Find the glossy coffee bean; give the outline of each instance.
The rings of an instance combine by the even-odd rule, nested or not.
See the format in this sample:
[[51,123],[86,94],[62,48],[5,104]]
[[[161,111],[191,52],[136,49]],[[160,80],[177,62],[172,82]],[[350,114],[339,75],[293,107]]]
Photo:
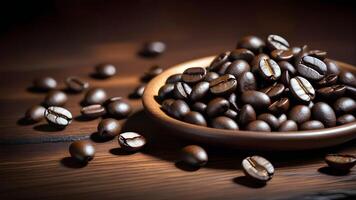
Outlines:
[[224,114],[224,116],[228,117],[232,119],[235,119],[237,117],[238,113],[235,111],[231,109],[228,109]]
[[244,126],[251,122],[256,120],[256,113],[254,109],[251,105],[247,104],[243,106],[238,114],[237,123],[243,126]]
[[57,82],[54,78],[50,77],[38,77],[40,78],[36,78],[33,82],[33,86],[36,90],[43,91],[48,91],[56,88],[57,86]]
[[258,72],[259,66],[260,61],[266,59],[270,59],[270,57],[266,54],[263,53],[259,54],[256,56],[254,58],[251,62],[251,71],[254,73]]
[[114,76],[116,74],[116,70],[117,71],[115,66],[111,64],[100,64],[96,66],[95,67],[95,73],[97,77],[102,78],[108,78]]
[[207,72],[207,73],[205,77],[204,81],[210,82],[215,79],[219,77],[219,74],[215,72]]
[[271,56],[274,60],[279,61],[287,61],[293,58],[293,56],[294,56],[292,51],[290,50],[286,50],[276,49],[271,52]]
[[285,72],[283,71],[288,71],[291,75],[295,75],[297,72],[296,68],[289,62],[287,61],[279,61],[278,64],[282,71]]
[[285,114],[280,114],[278,118],[279,124],[281,124],[288,120],[287,117],[287,115]]
[[311,116],[311,111],[309,107],[304,105],[296,105],[290,110],[288,115],[288,119],[292,120],[299,124],[303,123],[309,120]]
[[119,134],[121,130],[121,126],[117,120],[111,118],[108,118],[101,120],[97,127],[98,135],[99,135],[104,138],[111,138],[116,136],[119,135]]
[[171,83],[167,83],[161,87],[158,92],[158,97],[161,99],[169,98],[169,97],[173,96],[173,92],[175,88],[175,84]]
[[188,99],[190,94],[192,90],[190,86],[187,84],[183,82],[178,82],[174,84],[174,88],[173,93],[174,97],[178,99]]
[[301,60],[301,61],[297,66],[298,73],[307,79],[316,81],[321,79],[325,76],[327,72],[327,68],[325,63],[317,58],[309,56],[304,56]]
[[130,102],[124,99],[121,99],[114,101],[108,104],[107,103],[106,109],[107,113],[111,116],[115,118],[121,119],[124,118],[128,117],[132,112],[133,110],[131,105]]
[[168,113],[169,114],[175,118],[177,119],[181,119],[186,114],[190,111],[190,109],[187,103],[186,103],[182,100],[177,100],[173,102],[170,107]]
[[250,90],[243,93],[242,92],[241,99],[241,100],[243,103],[252,105],[254,108],[259,109],[263,109],[268,107],[269,105],[270,107],[271,102],[270,98],[264,93],[258,91],[254,91]]
[[336,84],[338,80],[338,76],[334,74],[329,74],[327,75],[315,84],[317,84],[317,85],[322,87],[331,86]]
[[80,79],[81,78],[73,77],[68,77],[65,82],[69,91],[78,93],[83,91],[89,88],[89,83]]
[[245,36],[247,37],[243,37],[239,42],[238,41],[237,48],[244,48],[249,50],[255,53],[259,53],[262,52],[262,51],[266,45],[264,41],[260,38],[256,36]]
[[346,85],[346,94],[351,97],[355,99],[356,99],[356,87],[354,87]]
[[95,149],[93,145],[90,142],[86,141],[76,141],[72,143],[69,148],[70,155],[78,161],[85,164],[93,159],[95,155]]
[[234,76],[229,74],[227,74],[211,81],[210,84],[210,92],[215,95],[221,95],[230,94],[235,90],[237,86],[237,82]]
[[121,149],[122,149],[126,151],[131,152],[137,151],[143,148],[146,144],[146,138],[141,135],[137,133],[133,132],[124,132],[119,135],[118,140]]
[[259,91],[264,93],[266,94],[272,99],[274,99],[280,97],[283,93],[285,89],[285,86],[282,84],[275,84],[271,86],[263,89]]
[[204,79],[206,74],[206,69],[201,67],[193,67],[185,70],[182,75],[182,80],[187,83],[195,83],[200,81]]
[[208,68],[207,69],[208,71],[212,71],[217,72],[222,65],[227,61],[228,61],[228,58],[230,54],[230,52],[226,52],[222,53],[216,57],[214,59],[210,64]]
[[239,128],[236,122],[228,117],[224,116],[221,116],[214,118],[211,123],[211,126],[214,128],[223,129],[234,130],[238,130]]
[[49,91],[44,100],[44,104],[47,106],[62,106],[67,102],[68,98],[66,94],[64,92],[56,90],[52,90],[54,91]]
[[92,105],[86,106],[81,109],[81,113],[84,117],[89,118],[97,118],[102,116],[106,114],[106,110],[105,107],[99,104],[96,104]]
[[327,68],[327,74],[330,74],[339,75],[341,70],[340,71],[340,67],[333,61],[329,59],[325,59],[324,62],[326,64]]
[[259,72],[261,76],[262,77],[266,80],[270,81],[274,81],[279,79],[281,75],[281,70],[279,66],[274,60],[270,59],[262,59],[259,64]]
[[283,73],[282,71],[281,80],[282,84],[286,85],[284,86],[289,86],[291,77],[290,76],[289,71],[284,71]]
[[250,66],[246,61],[242,60],[237,60],[233,62],[232,62],[228,67],[225,72],[226,74],[230,74],[235,76],[235,78],[239,77],[242,73],[251,71],[250,70]]
[[322,102],[317,102],[312,108],[312,118],[315,120],[317,120],[323,123],[325,127],[332,127],[336,125],[336,118],[334,110],[326,103]]
[[288,98],[282,98],[272,103],[268,108],[269,111],[274,114],[278,114],[278,115],[283,113],[287,111],[288,110],[290,106],[290,102]]
[[237,91],[240,93],[247,92],[245,91],[252,90],[256,90],[257,86],[257,82],[255,77],[253,73],[251,72],[243,72],[242,74],[237,77]]
[[278,129],[280,125],[280,123],[278,119],[273,115],[269,113],[262,113],[264,114],[260,114],[257,118],[259,120],[261,120],[267,123],[271,128],[271,129],[275,130],[279,130]]
[[177,82],[180,82],[182,79],[182,74],[174,74],[170,76],[169,76],[166,81],[166,84],[170,83],[172,84],[173,82],[173,84]]
[[302,77],[298,76],[291,79],[290,80],[290,84],[289,86],[290,90],[295,98],[296,98],[300,101],[309,102],[315,98],[315,91],[313,87],[310,83],[309,81]]
[[242,163],[242,167],[245,174],[248,177],[252,180],[258,182],[264,183],[268,181],[273,177],[274,171],[275,171],[273,166],[269,161],[262,157],[258,156],[251,156],[253,157],[248,157],[243,160]]
[[104,89],[98,88],[91,88],[93,89],[89,89],[85,95],[84,100],[87,105],[97,104],[101,104],[107,99],[107,95]]
[[144,43],[142,48],[140,52],[141,55],[145,57],[156,57],[162,54],[166,51],[166,44],[160,41],[152,41]]
[[230,105],[228,101],[226,99],[219,97],[216,98],[212,100],[207,104],[206,113],[208,116],[212,117],[220,115],[224,113],[228,110]]
[[320,121],[314,120],[310,120],[312,121],[307,121],[301,124],[299,128],[301,129],[299,130],[314,130],[323,129],[324,127],[324,126]]
[[164,99],[166,100],[162,101],[161,106],[162,110],[169,114],[170,112],[171,105],[174,104],[172,103],[176,101],[173,99]]
[[190,99],[190,100],[194,102],[203,98],[208,94],[209,90],[209,86],[210,86],[209,82],[203,81],[198,83],[193,87],[189,97]]
[[251,122],[246,126],[246,130],[250,131],[265,132],[270,132],[271,130],[270,126],[264,121],[260,120],[256,120]]
[[287,40],[280,36],[276,35],[269,35],[267,38],[267,46],[268,46],[270,50],[274,50],[278,49],[283,50],[288,50],[289,48],[289,44]]
[[354,167],[356,163],[356,157],[352,155],[342,154],[329,154],[325,156],[325,161],[329,166],[330,167],[334,169],[343,171],[347,171]]
[[356,87],[356,78],[354,74],[350,72],[344,71],[339,74],[339,81],[344,84],[349,86]]
[[134,91],[130,94],[130,98],[141,98],[143,96],[146,85],[147,84],[142,84],[138,86],[134,89]]
[[278,131],[283,132],[296,131],[298,130],[298,126],[296,122],[292,120],[287,120],[282,123],[281,124],[278,130]]
[[35,105],[31,107],[26,111],[25,115],[25,119],[30,122],[38,122],[45,118],[44,113],[46,109],[42,106],[38,105]]
[[72,122],[72,114],[66,109],[61,107],[51,106],[45,110],[44,115],[49,125],[53,126],[57,128],[64,128]]
[[291,48],[290,48],[293,53],[294,56],[296,56],[302,52],[302,48],[300,47],[295,46]]
[[239,109],[237,105],[237,95],[234,93],[233,93],[229,95],[228,100],[230,104],[230,108],[234,110],[235,111],[239,111]]
[[149,81],[163,72],[163,68],[157,65],[154,65],[150,67],[144,74],[141,78],[142,81],[147,82]]
[[345,114],[337,118],[337,125],[342,125],[356,121],[355,117],[351,114]]
[[123,99],[123,97],[119,96],[114,96],[116,97],[111,97],[104,101],[104,103],[102,105],[105,107],[111,103],[115,101],[117,101]]
[[202,126],[207,126],[207,123],[203,115],[198,112],[194,111],[192,111],[188,112],[183,118],[183,122],[184,121],[188,123],[194,124]]
[[346,91],[346,87],[343,85],[331,85],[333,86],[329,86],[318,89],[316,92],[319,98],[326,99],[326,100],[330,98],[330,99],[334,99],[340,97],[344,95]]
[[230,61],[225,61],[227,62],[223,63],[217,72],[219,75],[222,75],[226,74],[226,71],[228,67],[232,64]]
[[310,50],[306,53],[310,56],[315,57],[321,60],[324,60],[326,58],[327,54],[327,52],[322,50]]
[[351,113],[355,113],[356,111],[356,101],[351,98],[347,97],[344,97],[337,99],[333,106],[334,109],[336,113],[340,114]]
[[191,145],[184,147],[181,151],[181,161],[182,161],[187,164],[196,167],[201,167],[205,165],[208,161],[208,155],[206,151],[201,147],[196,145]]
[[249,49],[239,48],[241,49],[236,49],[232,51],[231,52],[229,56],[229,60],[235,61],[236,60],[243,60],[249,63],[252,61],[255,55],[252,51],[248,50]]
[[205,113],[206,111],[207,105],[205,103],[201,102],[195,102],[191,107],[192,110],[195,111],[202,113]]

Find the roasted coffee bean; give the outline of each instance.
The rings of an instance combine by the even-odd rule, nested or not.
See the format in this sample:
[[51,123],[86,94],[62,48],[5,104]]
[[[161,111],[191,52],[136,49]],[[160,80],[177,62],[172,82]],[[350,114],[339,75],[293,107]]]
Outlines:
[[169,114],[170,112],[170,108],[174,101],[175,103],[175,100],[173,99],[167,99],[163,101],[162,102],[161,107],[162,105],[162,110]]
[[309,56],[304,56],[301,60],[301,61],[297,66],[298,73],[304,77],[308,78],[306,79],[314,80],[316,81],[321,79],[325,76],[327,72],[327,68],[325,63],[317,58]]
[[303,57],[308,55],[309,47],[307,45],[303,45],[301,48],[301,52],[300,50],[299,54],[295,55],[294,58],[294,63],[296,67],[301,61],[301,60]]
[[264,93],[257,91],[250,90],[243,93],[242,92],[241,99],[241,100],[243,103],[252,105],[254,108],[259,109],[263,109],[268,107],[271,103],[269,96]]
[[234,130],[238,130],[239,128],[236,122],[228,117],[224,116],[221,116],[214,118],[211,123],[211,126],[214,128],[223,129]]
[[302,77],[298,76],[291,79],[290,80],[290,84],[289,86],[290,90],[294,96],[295,97],[300,101],[309,102],[315,98],[315,91],[313,87],[310,83],[309,81]]
[[330,167],[334,169],[343,171],[347,171],[354,167],[356,163],[356,157],[352,155],[340,154],[329,154],[325,156],[325,161],[328,165]]
[[158,92],[158,97],[161,99],[163,99],[173,96],[173,92],[175,88],[175,85],[172,83],[167,83],[161,87]]
[[300,47],[295,47],[297,46],[293,47],[292,46],[291,51],[292,51],[294,56],[296,56],[302,52],[302,48]]
[[179,82],[182,80],[182,74],[174,74],[170,76],[169,76],[166,81],[166,84],[170,83],[174,83]]
[[177,82],[177,84],[176,82],[174,86],[173,95],[178,99],[188,99],[190,94],[192,90],[190,86],[187,84],[183,82]]
[[266,132],[270,132],[271,130],[270,126],[264,121],[260,120],[256,120],[251,122],[246,126],[246,130],[251,131]]
[[261,120],[265,122],[274,130],[278,130],[280,123],[278,119],[273,115],[269,113],[262,113],[264,114],[260,114],[257,118],[259,120]]
[[316,83],[319,87],[320,86],[324,87],[334,85],[337,83],[338,77],[338,76],[334,74],[330,74],[326,76]]
[[119,134],[121,130],[121,126],[117,120],[111,118],[108,118],[101,120],[97,127],[98,135],[99,135],[104,138],[112,138],[118,135],[120,135]]
[[134,89],[134,91],[130,94],[130,98],[141,98],[143,96],[146,85],[147,84],[142,84],[140,85]]
[[312,121],[307,121],[301,124],[300,126],[300,130],[312,130],[323,129],[324,127],[324,126],[320,121],[314,120],[310,120]]
[[253,52],[247,49],[241,48],[240,49],[236,49],[232,51],[231,52],[229,56],[229,60],[233,61],[238,60],[243,60],[249,63],[251,62],[254,57],[255,56]]
[[278,115],[285,112],[289,109],[290,105],[290,102],[288,98],[281,98],[281,99],[276,101],[271,104],[268,108],[269,111],[275,114],[279,114]]
[[70,155],[78,161],[84,164],[90,161],[94,158],[95,153],[95,149],[93,145],[90,142],[86,141],[76,141],[72,143],[69,148]]
[[318,97],[326,99],[330,99],[328,98],[334,99],[340,97],[344,95],[346,91],[346,87],[343,85],[332,85],[332,86],[321,88],[317,90],[317,93]]
[[208,82],[210,82],[215,79],[218,78],[219,78],[219,74],[218,74],[215,72],[208,72],[206,75],[204,80]]
[[295,105],[290,111],[288,117],[288,119],[292,120],[299,124],[303,123],[309,120],[311,116],[311,111],[309,107],[304,105]]
[[325,59],[324,62],[326,64],[327,68],[327,74],[331,74],[338,75],[340,74],[340,69],[338,65],[333,61],[329,59]]
[[145,43],[140,51],[140,55],[141,55],[145,57],[156,57],[164,53],[166,49],[166,44],[160,41],[150,41]]
[[218,71],[221,66],[227,61],[228,61],[228,58],[230,54],[230,52],[225,52],[223,53],[222,53],[216,57],[214,59],[210,64],[208,68],[206,69],[209,71],[214,71],[214,72]]
[[191,67],[193,68],[189,68],[184,71],[181,78],[182,78],[183,81],[187,83],[196,83],[204,79],[206,74],[206,69],[201,67]]
[[278,130],[278,131],[283,132],[296,131],[298,130],[298,126],[296,122],[292,120],[287,120],[282,123],[281,124]]
[[89,89],[85,95],[84,100],[84,102],[88,105],[97,104],[101,104],[107,99],[107,95],[104,89],[98,88],[91,88],[93,89]]
[[56,90],[52,90],[54,91],[49,91],[44,100],[44,104],[47,106],[62,106],[67,102],[68,98],[66,94],[64,92]]
[[281,124],[285,122],[286,120],[287,122],[287,115],[285,114],[280,114],[280,116],[278,118],[279,124]]
[[201,113],[195,111],[191,111],[189,112],[183,117],[183,121],[193,124],[194,124],[202,126],[207,126],[207,123],[204,117]]
[[249,50],[255,53],[259,53],[262,52],[262,51],[266,45],[264,41],[260,38],[256,36],[245,36],[247,37],[243,37],[239,42],[238,41],[237,48],[244,48]]
[[271,52],[271,56],[274,60],[279,61],[285,61],[290,60],[294,56],[292,51],[290,50],[286,50],[276,49]]
[[201,147],[196,145],[191,145],[184,147],[181,151],[181,161],[182,161],[187,164],[196,167],[201,167],[205,165],[208,161],[208,155],[206,151]]
[[114,76],[116,74],[116,70],[117,71],[115,66],[111,64],[100,64],[96,66],[95,67],[95,75],[100,78],[108,78]]
[[210,84],[210,91],[212,94],[219,95],[231,94],[235,90],[237,86],[237,82],[234,76],[229,74],[227,74],[211,81]]
[[319,121],[323,123],[325,127],[332,127],[336,125],[336,118],[334,110],[326,103],[322,102],[319,102],[315,104],[312,109],[312,118]]
[[245,158],[242,162],[242,167],[245,174],[248,177],[252,180],[258,182],[264,183],[268,181],[273,177],[274,171],[275,171],[273,166],[269,161],[262,157],[258,156],[253,156]]
[[31,107],[26,111],[25,115],[25,119],[30,122],[38,122],[45,118],[44,113],[46,109],[42,106],[38,105],[36,105]]
[[229,108],[229,103],[226,99],[219,97],[216,98],[212,100],[207,104],[206,113],[208,116],[212,117],[220,115],[226,112]]
[[182,100],[177,100],[173,102],[169,108],[168,114],[172,116],[177,119],[180,119],[186,114],[190,111],[190,109],[187,103],[186,103]]
[[291,75],[295,75],[297,71],[293,65],[287,61],[279,61],[278,64],[282,71],[288,71]]
[[104,107],[108,107],[106,106],[113,102],[116,101],[123,99],[123,97],[119,96],[115,96],[117,97],[111,97],[104,101],[104,103],[102,104]]
[[239,111],[239,109],[237,105],[237,97],[235,93],[231,93],[228,99],[228,100],[230,104],[230,108],[236,111]]
[[195,102],[191,107],[192,110],[195,111],[202,113],[205,113],[207,106],[205,103],[199,102]]
[[161,68],[161,67],[157,65],[152,65],[154,66],[150,67],[148,71],[144,73],[144,74],[141,78],[142,81],[147,82],[151,80],[153,78],[157,76],[163,72],[163,68]]
[[259,66],[259,72],[260,74],[265,80],[274,81],[279,79],[281,75],[281,70],[279,66],[274,60],[270,59],[264,59],[260,61]]
[[289,42],[288,44],[287,40],[280,36],[276,35],[269,35],[267,38],[267,46],[268,46],[270,50],[274,50],[278,49],[283,50],[288,50],[289,48]]
[[257,82],[255,77],[253,73],[251,72],[245,72],[243,73],[237,77],[237,91],[241,93],[245,92],[249,90],[256,90],[257,86]]
[[[290,78],[289,71],[285,71],[283,72],[282,73],[281,78],[281,82],[285,85],[289,86],[291,77]],[[288,89],[290,88],[286,88],[284,89]]]
[[326,58],[327,54],[327,53],[326,51],[318,50],[311,50],[307,52],[308,55],[314,57],[318,58],[319,59],[324,60]]
[[83,91],[89,88],[89,83],[80,79],[76,77],[68,77],[65,82],[69,91],[78,93]]
[[249,72],[250,70],[250,66],[246,61],[242,60],[237,60],[233,62],[228,66],[228,67],[225,72],[226,74],[230,74],[235,76],[236,78],[240,76],[241,74],[245,72]]
[[100,117],[106,114],[106,110],[105,107],[99,104],[93,104],[95,105],[91,105],[84,107],[81,109],[81,113],[84,117],[89,118],[95,118]]
[[228,117],[232,119],[235,119],[237,117],[238,113],[235,111],[231,109],[228,109],[224,114],[224,116]]
[[247,104],[243,106],[238,114],[237,123],[243,126],[244,126],[251,122],[256,120],[256,113],[254,109],[251,105]]
[[257,54],[259,55],[255,56],[251,63],[251,70],[253,73],[258,72],[259,66],[260,61],[266,59],[270,59],[270,58],[267,54],[261,53],[262,54]]
[[343,115],[337,118],[337,125],[342,125],[356,121],[355,117],[351,114],[347,114]]
[[57,86],[57,82],[54,78],[50,77],[39,77],[41,78],[37,78],[33,81],[33,85],[34,89],[41,91],[48,91],[56,88]]
[[48,123],[53,126],[59,128],[64,128],[72,122],[72,114],[66,109],[61,107],[51,106],[45,110],[44,115]]
[[356,110],[356,101],[351,98],[347,97],[343,97],[338,99],[337,99],[333,106],[334,109],[337,114],[339,114],[354,113]]
[[353,98],[354,99],[356,99],[356,87],[348,86],[346,84],[346,94]]
[[190,97],[190,100],[194,102],[200,99],[201,99],[208,94],[209,90],[209,86],[210,86],[209,82],[203,81],[198,83],[193,87],[189,97]]
[[263,89],[259,91],[264,93],[266,94],[272,99],[278,98],[278,97],[282,95],[285,89],[285,86],[282,84],[275,84],[271,86]]
[[356,87],[356,78],[354,74],[350,72],[349,72],[344,71],[339,74],[339,81],[345,84],[346,85],[354,87]]
[[227,69],[231,64],[231,63],[232,62],[228,61],[224,63],[223,63],[217,72],[219,75],[224,75],[225,74]]
[[121,148],[126,151],[130,152],[137,151],[141,149],[145,146],[146,142],[146,139],[141,135],[137,133],[133,132],[124,132],[119,135],[118,140],[120,147]]
[[133,109],[129,102],[125,99],[122,98],[107,104],[106,109],[108,114],[113,117],[116,118],[120,119],[128,117],[131,113]]

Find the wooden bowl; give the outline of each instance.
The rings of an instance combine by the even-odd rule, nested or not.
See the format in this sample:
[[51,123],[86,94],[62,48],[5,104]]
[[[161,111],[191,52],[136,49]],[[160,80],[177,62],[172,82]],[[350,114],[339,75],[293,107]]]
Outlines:
[[[211,56],[194,60],[179,64],[170,68],[149,82],[145,89],[143,97],[143,104],[148,114],[159,124],[170,129],[166,134],[173,134],[190,139],[194,142],[202,143],[206,143],[210,145],[220,145],[228,147],[243,149],[266,150],[300,150],[322,148],[337,145],[351,140],[356,138],[356,122],[351,123],[344,125],[331,128],[327,128],[319,130],[307,131],[281,132],[260,132],[236,130],[226,130],[200,126],[184,122],[171,117],[161,110],[160,105],[154,97],[157,96],[159,88],[163,85],[168,77],[173,74],[181,73],[186,69],[192,67],[207,67],[215,56]],[[355,72],[356,68],[348,64],[336,61],[339,66],[343,69]]]

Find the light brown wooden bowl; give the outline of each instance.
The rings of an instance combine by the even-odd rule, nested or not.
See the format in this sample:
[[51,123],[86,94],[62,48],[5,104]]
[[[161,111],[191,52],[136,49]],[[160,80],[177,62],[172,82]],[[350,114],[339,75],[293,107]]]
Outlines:
[[[190,124],[173,118],[169,116],[161,110],[160,105],[155,99],[158,93],[159,88],[163,85],[168,77],[173,74],[181,73],[186,69],[192,67],[207,67],[215,56],[211,56],[194,60],[179,64],[170,68],[149,82],[145,89],[143,97],[143,104],[148,114],[158,123],[172,131],[165,134],[173,134],[190,139],[194,142],[205,143],[212,145],[219,145],[242,149],[269,150],[300,150],[322,148],[337,145],[351,140],[356,138],[356,122],[351,123],[344,125],[331,128],[327,128],[319,130],[307,131],[281,132],[268,132],[238,131],[218,129]],[[342,69],[356,72],[356,67],[348,64],[336,61]]]

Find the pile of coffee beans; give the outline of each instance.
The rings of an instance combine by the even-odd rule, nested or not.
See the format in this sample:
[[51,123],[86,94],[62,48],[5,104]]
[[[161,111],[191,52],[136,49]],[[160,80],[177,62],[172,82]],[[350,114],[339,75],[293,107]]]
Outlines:
[[327,52],[320,50],[312,50],[305,45],[301,47],[293,46],[283,37],[276,35],[270,35],[264,40],[255,36],[248,36],[241,39],[234,50],[220,54],[207,66],[197,66],[186,69],[183,73],[170,76],[159,90],[158,95],[162,108],[168,115],[180,120],[197,125],[223,129],[271,132],[272,131],[290,131],[322,129],[350,123],[355,121],[356,102],[356,77],[351,72],[340,69],[336,62],[327,58]]

